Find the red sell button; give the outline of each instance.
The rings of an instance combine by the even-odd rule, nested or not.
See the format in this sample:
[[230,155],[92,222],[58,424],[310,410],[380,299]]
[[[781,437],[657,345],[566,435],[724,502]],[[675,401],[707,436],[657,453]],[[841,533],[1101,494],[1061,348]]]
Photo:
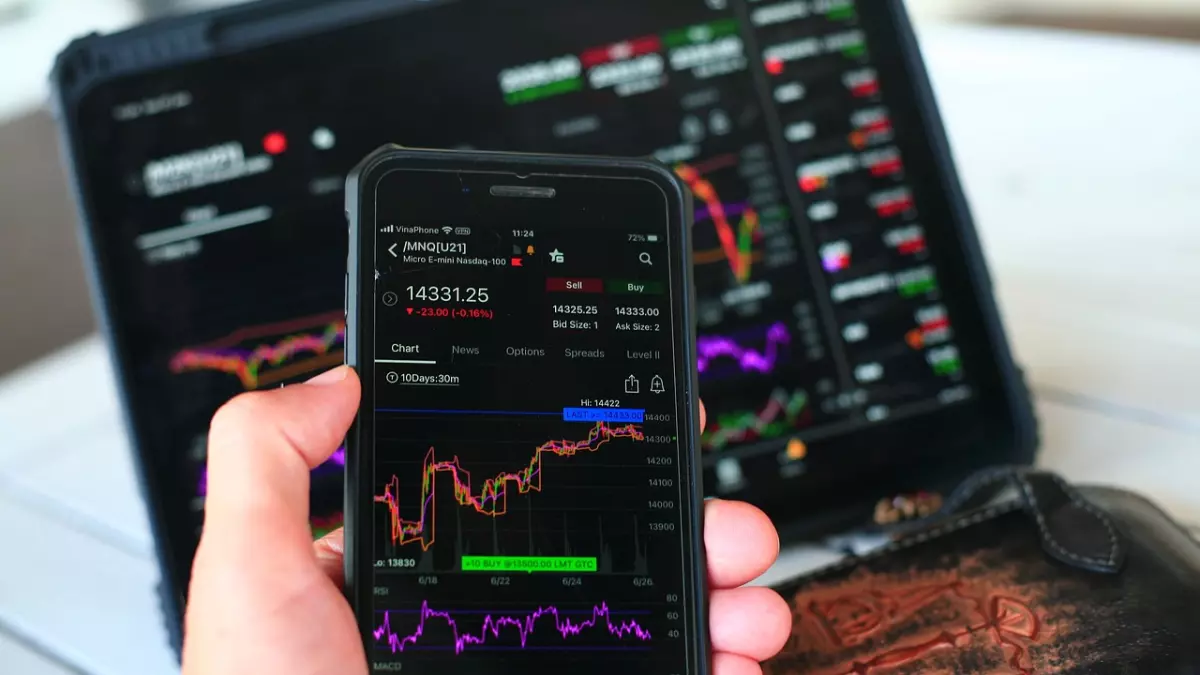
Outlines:
[[556,278],[547,278],[547,291],[552,292],[603,293],[603,283],[601,279]]

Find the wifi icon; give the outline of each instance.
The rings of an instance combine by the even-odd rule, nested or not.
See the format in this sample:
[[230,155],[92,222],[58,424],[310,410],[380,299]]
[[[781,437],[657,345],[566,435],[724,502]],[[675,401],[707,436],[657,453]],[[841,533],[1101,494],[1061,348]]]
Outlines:
[[448,236],[454,231],[454,228],[452,227],[447,226],[442,228],[443,233]]

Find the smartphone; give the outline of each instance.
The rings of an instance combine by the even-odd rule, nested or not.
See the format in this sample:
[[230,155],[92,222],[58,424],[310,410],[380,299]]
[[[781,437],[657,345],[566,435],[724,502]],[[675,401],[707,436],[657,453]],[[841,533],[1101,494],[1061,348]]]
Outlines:
[[372,672],[484,674],[546,672],[700,675],[708,673],[697,385],[690,254],[691,194],[672,171],[651,160],[406,149],[391,145],[370,155],[349,176],[346,192],[350,239],[346,295],[347,361],[363,379],[361,412],[347,441],[346,576]]

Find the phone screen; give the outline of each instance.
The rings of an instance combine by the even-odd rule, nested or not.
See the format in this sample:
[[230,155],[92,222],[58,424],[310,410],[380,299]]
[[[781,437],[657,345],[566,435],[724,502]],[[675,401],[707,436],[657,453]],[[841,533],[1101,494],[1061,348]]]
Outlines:
[[[378,179],[373,222],[363,223],[364,237],[374,237],[374,283],[373,316],[360,330],[373,333],[374,355],[363,354],[359,362],[375,364],[364,405],[373,407],[372,501],[364,522],[372,523],[370,658],[376,672],[526,673],[555,665],[584,673],[690,673],[695,671],[693,512],[696,491],[688,397],[692,389],[685,358],[691,332],[683,320],[686,248],[682,225],[672,226],[667,192],[650,180],[591,176],[551,176],[396,170]],[[507,186],[538,187],[541,197],[506,197]]]

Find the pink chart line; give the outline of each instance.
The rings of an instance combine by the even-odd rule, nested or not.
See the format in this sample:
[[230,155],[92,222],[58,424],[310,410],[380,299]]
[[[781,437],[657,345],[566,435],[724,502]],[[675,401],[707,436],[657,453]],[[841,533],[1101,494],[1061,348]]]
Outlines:
[[790,345],[791,337],[785,324],[778,323],[771,326],[767,331],[765,349],[761,352],[742,346],[731,338],[720,336],[707,336],[699,338],[697,344],[698,355],[697,366],[700,373],[706,373],[714,361],[724,358],[734,359],[743,372],[769,373],[774,369],[778,359],[781,346]]
[[482,627],[477,634],[461,631],[451,613],[431,609],[427,602],[423,602],[419,614],[420,619],[417,627],[412,634],[404,636],[394,633],[390,624],[391,612],[384,612],[383,622],[373,633],[376,641],[384,643],[394,653],[403,652],[408,648],[419,649],[418,642],[423,636],[428,623],[432,619],[442,621],[450,628],[454,638],[454,652],[459,655],[469,646],[488,646],[488,639],[501,639],[501,633],[511,628],[518,635],[521,649],[532,648],[527,644],[539,621],[546,617],[552,617],[554,630],[564,639],[579,635],[590,629],[603,629],[610,635],[619,639],[630,638],[643,641],[650,641],[651,633],[632,620],[614,622],[614,618],[606,603],[593,607],[591,618],[574,622],[554,607],[544,607],[524,616],[495,616],[489,613],[483,618]]

